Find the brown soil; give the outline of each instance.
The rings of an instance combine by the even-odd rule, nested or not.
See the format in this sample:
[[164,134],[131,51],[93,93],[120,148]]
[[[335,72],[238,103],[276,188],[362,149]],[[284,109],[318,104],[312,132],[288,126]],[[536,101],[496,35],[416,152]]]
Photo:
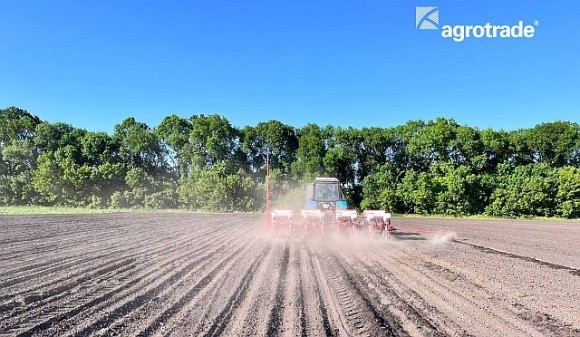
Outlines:
[[149,336],[551,336],[580,336],[580,222],[562,221],[489,221],[483,220],[393,219],[399,232],[387,240],[369,237],[365,232],[316,234],[304,238],[299,231],[270,233],[263,228],[261,216],[239,215],[162,214],[112,214],[77,216],[0,216],[0,336]]

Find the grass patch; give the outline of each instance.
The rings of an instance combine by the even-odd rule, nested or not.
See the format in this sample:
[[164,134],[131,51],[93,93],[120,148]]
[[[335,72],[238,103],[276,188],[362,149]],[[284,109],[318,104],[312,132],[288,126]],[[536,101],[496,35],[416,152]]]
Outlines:
[[0,206],[0,214],[17,215],[42,215],[53,214],[57,215],[68,214],[94,214],[107,213],[126,212],[130,210],[110,209],[93,209],[77,207],[51,206]]
[[97,209],[81,207],[53,206],[0,206],[0,215],[68,215],[97,214],[120,213],[186,213],[214,213],[210,212],[195,211],[184,209],[140,209],[122,208],[124,209],[115,208]]
[[393,216],[405,218],[423,218],[446,219],[502,219],[500,218],[481,214],[479,215],[465,215],[457,216],[441,214],[393,214]]
[[451,215],[425,214],[393,214],[393,216],[401,218],[420,218],[443,219],[462,219],[485,220],[526,220],[549,221],[562,221],[579,220],[577,219],[569,219],[558,217],[538,217],[540,216],[503,217],[492,216],[483,214],[455,216]]

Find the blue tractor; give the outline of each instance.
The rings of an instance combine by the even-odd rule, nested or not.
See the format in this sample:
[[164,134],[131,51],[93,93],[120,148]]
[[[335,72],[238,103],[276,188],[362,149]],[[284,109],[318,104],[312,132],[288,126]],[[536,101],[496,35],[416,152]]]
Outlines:
[[358,224],[357,219],[358,216],[356,210],[347,210],[347,202],[342,191],[341,185],[339,180],[335,178],[320,177],[315,179],[311,184],[307,185],[305,209],[301,211],[305,230],[308,234],[312,229],[317,229],[324,234],[328,227],[333,227],[338,230],[347,230],[353,228]]

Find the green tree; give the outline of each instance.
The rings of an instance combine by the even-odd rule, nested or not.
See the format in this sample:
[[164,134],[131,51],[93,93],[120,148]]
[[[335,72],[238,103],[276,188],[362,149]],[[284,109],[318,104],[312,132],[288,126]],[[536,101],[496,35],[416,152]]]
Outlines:
[[119,144],[114,141],[106,132],[86,132],[80,139],[80,150],[82,158],[82,162],[87,164],[90,166],[99,166],[108,163],[116,163],[120,161],[116,154],[119,152]]
[[72,125],[64,123],[56,123],[42,122],[36,126],[36,134],[34,138],[34,141],[40,152],[50,152],[54,153],[58,150],[67,146],[71,146],[74,151],[74,155],[70,157],[78,163],[82,162],[80,147],[80,141],[86,132],[86,130],[74,128]]
[[528,129],[519,129],[508,133],[509,143],[509,152],[507,161],[511,166],[513,168],[534,163],[535,161],[534,151],[530,147],[528,140]]
[[383,209],[392,212],[396,212],[402,210],[401,203],[397,195],[397,183],[395,169],[391,164],[387,163],[380,167],[372,173],[366,176],[362,183],[362,190],[363,198],[361,204],[361,209]]
[[31,173],[35,167],[37,154],[34,146],[31,140],[11,140],[8,144],[1,148],[0,153],[0,157],[2,160],[2,174],[0,174],[1,193],[0,203],[5,205],[14,204],[26,204],[31,201],[33,190],[30,185]]
[[393,164],[400,159],[394,134],[391,129],[381,128],[363,128],[360,132],[360,142],[355,141],[353,150],[357,157],[357,163],[358,169],[357,176],[357,180],[361,181],[369,174],[388,161]]
[[425,123],[421,121],[407,123],[406,138],[408,139],[407,152],[411,161],[412,166],[419,171],[428,171],[430,166],[437,163],[446,162],[450,160],[452,148],[451,147],[451,142],[456,139],[456,130],[458,125],[453,119],[437,118],[436,120]]
[[31,140],[12,140],[0,149],[0,157],[3,163],[1,172],[9,176],[16,175],[31,171],[35,165],[36,159],[36,153],[34,145]]
[[296,159],[292,165],[292,172],[300,177],[313,177],[324,174],[325,172],[323,161],[327,150],[326,145],[328,130],[326,132],[317,125],[313,124],[309,124],[298,130],[298,138],[299,146],[298,146]]
[[199,171],[190,173],[186,179],[182,181],[178,189],[180,204],[190,209],[198,209],[210,211],[230,212],[235,211],[254,211],[263,207],[264,194],[263,185],[259,184],[247,174],[244,170],[240,169],[231,173],[225,163],[219,163],[209,168],[203,169]]
[[141,168],[150,174],[157,174],[164,170],[164,151],[159,140],[146,123],[138,122],[132,117],[126,119],[121,123],[116,125],[113,137],[114,142],[119,143],[119,156],[122,162],[130,169]]
[[129,170],[126,175],[125,179],[125,183],[130,188],[124,194],[127,204],[137,208],[144,206],[145,196],[152,193],[155,181],[143,168],[137,167]]
[[30,185],[31,172],[36,164],[37,151],[32,140],[35,135],[36,126],[41,123],[40,119],[24,110],[14,107],[10,107],[5,109],[0,109],[0,204],[8,205],[11,204],[25,204],[29,202],[33,194],[33,190]]
[[510,134],[502,130],[496,131],[488,128],[481,132],[482,149],[481,156],[483,156],[484,164],[481,171],[488,173],[494,173],[500,163],[503,163],[508,161],[510,154]]
[[439,191],[436,195],[436,201],[434,213],[458,216],[478,213],[483,211],[483,206],[486,201],[486,191],[480,180],[480,177],[471,172],[470,168],[466,165],[458,166],[457,167],[450,163],[443,163],[432,166],[431,173],[434,185],[439,187]]
[[358,182],[357,170],[358,166],[360,149],[362,145],[362,138],[360,133],[357,129],[350,128],[344,129],[339,127],[337,128],[327,128],[327,138],[326,142],[327,148],[326,152],[323,158],[324,171],[330,175],[337,178],[345,185],[350,188],[354,187]]
[[483,154],[484,144],[481,138],[481,133],[478,129],[470,127],[455,125],[455,138],[451,139],[449,143],[449,158],[451,163],[455,166],[467,166],[471,170],[479,172],[484,171],[486,163],[485,157]]
[[403,207],[403,212],[407,213],[422,214],[427,214],[434,213],[436,202],[436,197],[441,188],[432,178],[430,174],[426,172],[407,171],[401,183],[397,185],[397,198],[400,199]]
[[5,109],[0,109],[0,148],[11,141],[20,141],[31,140],[35,134],[36,126],[42,122],[38,117],[31,114],[24,110],[14,107],[9,107]]
[[558,185],[556,196],[556,211],[558,215],[567,218],[576,218],[580,217],[580,168],[576,167],[566,166],[559,169],[557,173]]
[[542,162],[554,167],[561,167],[565,165],[578,164],[580,145],[580,126],[576,123],[557,121],[558,122],[543,123],[536,126],[527,132],[526,137],[526,143],[532,153],[535,162]]
[[493,192],[491,196],[491,203],[485,209],[486,213],[496,216],[507,216],[511,217],[520,216],[554,216],[556,207],[555,201],[557,190],[557,177],[555,169],[544,163],[532,164],[515,167],[508,175],[509,169],[500,169],[500,176],[497,182],[497,187]]
[[66,149],[59,150],[58,153],[44,152],[39,156],[37,169],[32,174],[32,183],[39,196],[38,202],[44,205],[64,205],[73,204],[73,201],[76,200],[74,182],[70,179],[79,177],[74,177],[77,167],[72,158],[68,157]]
[[178,177],[185,177],[190,170],[191,158],[192,151],[190,143],[190,136],[193,126],[190,121],[173,114],[173,115],[165,117],[159,126],[154,131],[161,141],[165,143],[169,150],[168,154],[170,161],[169,166],[176,170]]
[[208,116],[200,115],[195,115],[191,118],[192,128],[190,136],[190,140],[192,152],[192,166],[199,168],[208,168],[219,162],[226,161],[235,162],[239,154],[239,131],[233,127],[225,117],[224,118],[216,114]]
[[295,161],[298,145],[298,139],[294,128],[275,120],[269,120],[271,121],[258,123],[256,127],[247,126],[241,131],[243,142],[243,150],[246,154],[250,169],[255,172],[261,170],[265,162],[266,154],[270,156],[270,168],[279,170],[283,173],[290,173],[291,164]]

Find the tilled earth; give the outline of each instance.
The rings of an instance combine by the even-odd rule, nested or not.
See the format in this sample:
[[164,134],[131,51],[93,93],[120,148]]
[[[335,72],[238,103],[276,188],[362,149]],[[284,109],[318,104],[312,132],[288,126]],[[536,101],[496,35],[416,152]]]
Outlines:
[[350,236],[342,233],[304,237],[297,233],[278,232],[274,236],[263,230],[263,217],[239,214],[217,215],[165,213],[126,213],[80,216],[0,216],[0,336],[149,336],[349,336],[580,336],[580,222],[454,220],[394,218],[399,233],[388,240],[368,237],[363,231]]

